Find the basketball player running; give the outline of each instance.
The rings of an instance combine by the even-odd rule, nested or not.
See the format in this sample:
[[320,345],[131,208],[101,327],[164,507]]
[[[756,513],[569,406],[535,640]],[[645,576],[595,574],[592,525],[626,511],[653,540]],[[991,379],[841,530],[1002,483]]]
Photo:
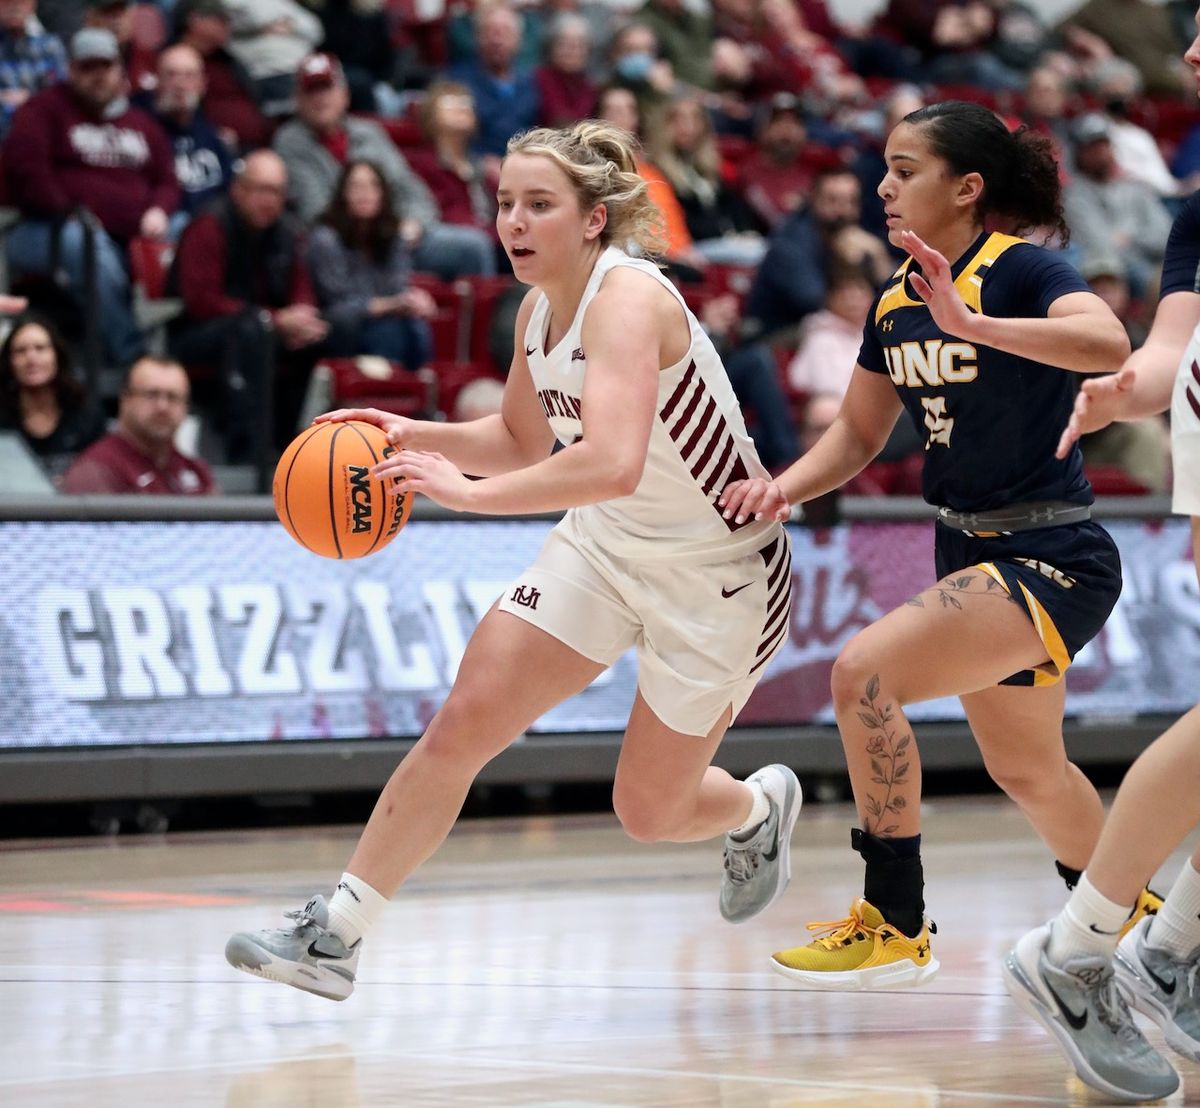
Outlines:
[[[1134,1100],[1156,1099],[1174,1092],[1179,1075],[1134,1026],[1124,998],[1160,1026],[1169,1047],[1188,1059],[1200,1061],[1200,849],[1183,867],[1157,915],[1143,919],[1121,936],[1139,889],[1200,820],[1200,706],[1189,711],[1139,756],[1125,777],[1087,869],[1063,911],[1048,924],[1025,935],[1005,960],[1005,984],[1015,999],[1053,1034],[1082,1080],[1113,1096]],[[1200,200],[1199,191],[1188,200],[1174,222],[1165,253],[1159,305],[1147,343],[1132,355],[1118,374],[1085,382],[1060,446],[1060,454],[1072,449],[1079,436],[1118,419],[1139,419],[1170,408],[1174,467],[1173,511],[1190,516],[1195,561],[1200,574]],[[1197,35],[1183,58],[1200,77],[1200,15],[1197,11]]]
[[413,421],[374,410],[341,410],[320,418],[367,420],[383,428],[399,451],[375,471],[452,509],[503,515],[567,510],[537,557],[478,624],[444,705],[387,783],[331,901],[314,896],[286,929],[233,935],[225,951],[232,965],[336,1000],[353,990],[362,938],[404,880],[434,852],[449,831],[479,770],[549,709],[586,687],[633,645],[638,653],[638,690],[620,753],[612,798],[625,831],[640,841],[698,841],[728,832],[719,909],[733,922],[751,918],[783,890],[789,875],[788,842],[802,799],[794,773],[769,765],[741,783],[710,763],[721,738],[787,634],[791,582],[789,542],[779,522],[726,520],[715,501],[730,479],[764,475],[718,355],[680,296],[654,265],[626,254],[624,244],[655,248],[658,215],[636,170],[631,135],[609,125],[586,120],[567,130],[534,130],[510,140],[498,190],[498,230],[518,278],[532,287],[516,318],[514,358],[499,415],[457,425]]
[[925,433],[924,496],[938,510],[935,539],[938,583],[860,632],[840,652],[832,672],[832,695],[861,825],[850,838],[866,865],[864,893],[843,921],[809,925],[814,941],[773,955],[774,968],[814,988],[886,988],[924,983],[937,971],[924,910],[920,833],[921,763],[903,705],[958,694],[990,775],[1018,804],[1054,853],[1063,878],[1072,885],[1091,855],[1104,816],[1097,792],[1066,756],[1062,735],[1065,672],[1076,652],[1099,631],[1122,587],[1118,552],[1110,536],[1090,519],[1091,492],[1077,447],[1058,460],[1054,449],[1075,397],[1071,373],[1117,368],[1130,349],[1121,324],[1069,264],[1038,245],[984,229],[989,217],[1004,218],[1014,231],[1043,226],[1064,231],[1058,170],[1045,140],[1025,130],[1012,134],[994,114],[975,105],[950,100],[912,112],[893,130],[886,145],[887,174],[880,185],[891,241],[911,254],[879,295],[867,323],[857,365],[838,417],[809,453],[773,482],[756,477],[730,486],[720,501],[735,520],[786,518],[789,503],[808,500],[845,483],[880,451],[903,407]]

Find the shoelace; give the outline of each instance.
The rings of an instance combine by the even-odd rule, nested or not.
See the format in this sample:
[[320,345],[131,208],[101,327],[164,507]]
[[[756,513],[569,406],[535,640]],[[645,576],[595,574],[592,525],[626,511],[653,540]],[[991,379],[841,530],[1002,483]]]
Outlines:
[[284,917],[295,921],[295,925],[298,930],[316,922],[315,917],[315,910],[316,902],[315,899],[310,901],[301,909],[291,910],[284,913]]
[[1135,1025],[1127,1005],[1116,986],[1115,976],[1109,966],[1074,971],[1074,975],[1086,986],[1093,1006],[1103,1024],[1119,1038],[1131,1042],[1139,1042],[1144,1038]]
[[743,884],[750,880],[756,873],[761,860],[761,851],[759,847],[748,845],[744,848],[739,845],[726,847],[724,865],[732,883],[737,884]]
[[858,931],[871,936],[877,933],[879,929],[865,924],[861,916],[855,911],[847,918],[835,921],[816,921],[806,924],[807,930],[819,933],[814,935],[813,942],[827,950],[834,950]]

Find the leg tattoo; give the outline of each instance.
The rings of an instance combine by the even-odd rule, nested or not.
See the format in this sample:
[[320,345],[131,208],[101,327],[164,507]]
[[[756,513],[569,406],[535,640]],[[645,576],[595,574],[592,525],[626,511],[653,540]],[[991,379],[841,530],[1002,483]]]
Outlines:
[[865,749],[870,757],[873,776],[870,781],[887,789],[882,798],[870,791],[865,793],[865,806],[874,823],[873,828],[867,818],[864,830],[879,837],[894,834],[898,829],[898,824],[884,822],[902,811],[907,805],[906,797],[892,794],[905,784],[911,763],[904,755],[912,740],[911,733],[899,738],[887,725],[895,718],[891,702],[880,705],[876,703],[879,692],[879,678],[877,673],[866,684],[864,697],[860,698],[859,718],[871,733]]

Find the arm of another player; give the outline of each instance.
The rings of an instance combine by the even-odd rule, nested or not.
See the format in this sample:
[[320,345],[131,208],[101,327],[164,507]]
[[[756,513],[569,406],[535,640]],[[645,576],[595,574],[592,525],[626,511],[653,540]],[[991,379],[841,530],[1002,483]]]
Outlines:
[[902,404],[889,377],[856,365],[838,415],[809,451],[773,481],[757,478],[735,482],[726,487],[718,501],[725,517],[742,522],[750,516],[786,520],[789,515],[789,505],[806,501],[840,487],[862,470],[883,448],[902,409]]
[[1045,317],[1015,318],[988,316],[970,311],[955,286],[947,259],[912,233],[905,231],[902,244],[919,264],[925,276],[914,273],[911,277],[912,287],[928,306],[934,321],[941,330],[962,339],[1055,367],[1082,373],[1115,372],[1129,355],[1131,347],[1123,326],[1104,302],[1091,292],[1070,292],[1054,300]]
[[553,434],[537,400],[524,351],[523,337],[538,292],[531,290],[522,302],[515,324],[514,354],[505,388],[501,413],[462,423],[416,420],[373,409],[341,409],[318,416],[316,422],[362,420],[379,426],[388,434],[390,442],[399,449],[441,454],[462,472],[477,476],[492,476],[528,466],[548,456],[552,446]]
[[439,455],[404,451],[375,468],[378,474],[404,478],[403,488],[423,493],[448,508],[487,514],[514,514],[556,511],[633,494],[644,469],[652,423],[655,416],[663,337],[673,326],[681,340],[680,357],[686,346],[686,321],[672,295],[645,274],[619,268],[609,275],[587,309],[581,336],[588,363],[582,398],[582,436],[577,442],[525,468],[474,482],[466,481]]
[[1132,353],[1118,373],[1085,380],[1077,396],[1073,412],[1056,450],[1058,458],[1064,457],[1081,436],[1107,426],[1114,421],[1133,421],[1163,412],[1169,407],[1180,360],[1193,332],[1200,323],[1200,295],[1188,291],[1168,294],[1158,305],[1150,333],[1144,345]]

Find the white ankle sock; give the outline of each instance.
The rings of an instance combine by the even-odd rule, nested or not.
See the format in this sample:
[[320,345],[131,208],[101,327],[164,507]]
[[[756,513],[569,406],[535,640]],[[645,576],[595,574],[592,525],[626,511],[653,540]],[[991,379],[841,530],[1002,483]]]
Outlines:
[[1184,866],[1158,913],[1152,920],[1146,938],[1148,945],[1170,952],[1173,956],[1182,959],[1192,954],[1200,944],[1200,875],[1189,860]]
[[1063,911],[1052,922],[1047,955],[1054,964],[1061,965],[1073,958],[1081,956],[1098,956],[1111,959],[1119,940],[1121,927],[1129,917],[1133,907],[1119,905],[1106,898],[1092,885],[1085,871]]
[[743,824],[728,833],[736,839],[748,838],[751,832],[755,831],[767,818],[770,812],[769,805],[763,786],[758,780],[751,779],[744,782],[753,793],[753,800],[750,812],[746,820]]
[[349,873],[344,873],[328,905],[329,919],[328,929],[342,940],[348,948],[353,946],[379,918],[389,901],[365,882]]

